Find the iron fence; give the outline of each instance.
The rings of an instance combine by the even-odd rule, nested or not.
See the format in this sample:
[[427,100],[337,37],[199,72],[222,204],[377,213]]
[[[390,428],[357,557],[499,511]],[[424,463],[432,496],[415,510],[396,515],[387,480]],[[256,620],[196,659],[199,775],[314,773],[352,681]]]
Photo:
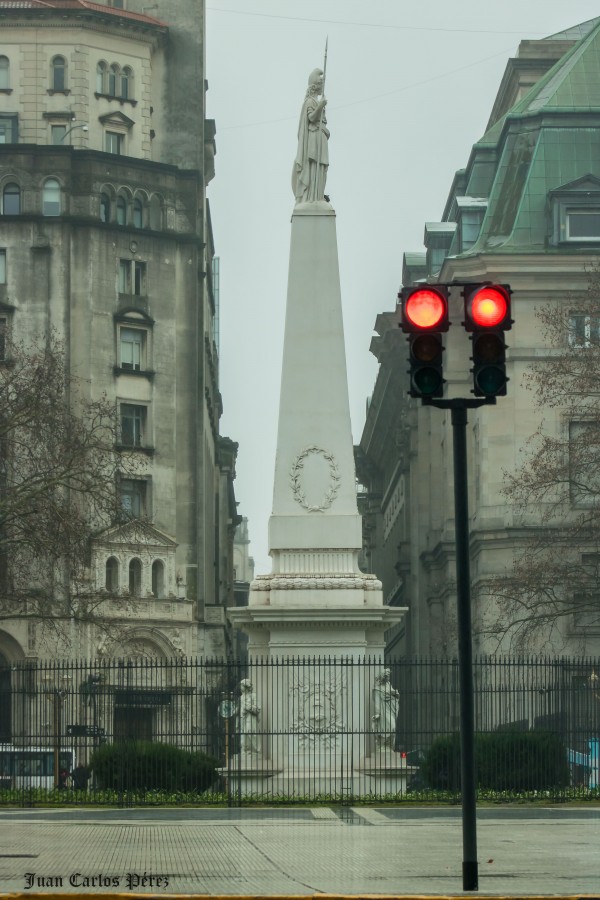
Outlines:
[[[457,660],[382,661],[381,659],[318,658],[243,661],[192,659],[104,659],[92,661],[22,661],[0,670],[0,805],[220,803],[319,801],[394,800],[409,798],[459,799],[460,791],[458,758],[459,698]],[[474,660],[478,781],[479,794],[562,797],[598,793],[600,720],[600,660],[588,658],[483,658]]]

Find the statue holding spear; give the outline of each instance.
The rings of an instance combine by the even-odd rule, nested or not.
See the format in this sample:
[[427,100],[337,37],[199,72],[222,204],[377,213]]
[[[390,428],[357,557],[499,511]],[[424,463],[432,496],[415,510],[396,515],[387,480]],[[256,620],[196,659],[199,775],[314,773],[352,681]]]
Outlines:
[[325,107],[327,102],[324,95],[327,59],[327,41],[323,69],[313,69],[308,80],[308,87],[301,112],[298,131],[298,147],[292,177],[292,186],[297,204],[323,200],[329,160],[328,153],[328,144],[329,132],[326,126]]

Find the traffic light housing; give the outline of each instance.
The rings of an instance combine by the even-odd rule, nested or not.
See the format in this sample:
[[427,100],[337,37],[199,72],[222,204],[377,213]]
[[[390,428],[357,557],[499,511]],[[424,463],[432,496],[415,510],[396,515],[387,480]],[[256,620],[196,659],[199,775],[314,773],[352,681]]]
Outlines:
[[511,310],[511,291],[509,285],[474,284],[465,286],[463,291],[465,320],[464,325],[466,331],[471,333],[473,367],[471,371],[473,375],[473,394],[478,397],[488,397],[505,396],[507,392],[506,359],[506,345],[503,333],[512,327]]
[[443,354],[444,350],[442,333],[449,331],[449,319],[448,292],[446,286],[434,285],[426,285],[418,287],[402,289],[400,294],[401,306],[401,317],[400,328],[408,335],[409,353],[410,396],[417,398],[435,398],[443,396]]

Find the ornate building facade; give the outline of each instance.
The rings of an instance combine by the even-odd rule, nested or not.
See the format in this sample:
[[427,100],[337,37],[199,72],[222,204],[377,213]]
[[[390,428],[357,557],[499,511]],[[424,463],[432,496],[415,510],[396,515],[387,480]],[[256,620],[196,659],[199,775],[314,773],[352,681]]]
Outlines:
[[[520,516],[503,494],[504,474],[519,469],[519,454],[543,417],[549,434],[564,435],[569,427],[559,409],[538,410],[531,392],[523,389],[523,377],[536,360],[548,358],[548,348],[534,310],[545,303],[577,305],[589,282],[588,268],[597,261],[600,244],[600,123],[597,75],[600,59],[600,20],[595,19],[542,40],[522,41],[517,57],[509,61],[485,135],[474,145],[466,167],[456,172],[440,222],[425,223],[423,251],[405,253],[401,284],[407,287],[422,283],[487,282],[512,285],[514,329],[507,335],[508,396],[500,398],[497,406],[468,411],[471,571],[476,653],[513,649],[491,625],[497,612],[486,586],[494,577],[511,571],[512,559],[541,526],[542,509],[536,506]],[[382,579],[386,601],[410,610],[389,641],[390,657],[456,656],[456,602],[451,414],[408,398],[408,350],[396,310],[379,314],[371,347],[380,365],[356,457],[364,522],[364,563]],[[600,618],[563,615],[550,635],[541,628],[536,646],[551,652],[599,652]],[[461,347],[451,346],[448,335],[444,367],[450,396],[471,397],[470,347],[463,333]],[[464,315],[458,290],[452,292],[450,318],[458,333]]]
[[0,625],[0,664],[47,656],[88,657],[143,654],[159,657],[226,654],[230,643],[223,608],[233,603],[233,536],[238,520],[233,485],[237,444],[218,433],[222,407],[218,371],[218,273],[205,188],[214,175],[215,123],[205,118],[204,3],[190,0],[159,0],[150,8],[140,0],[106,3],[83,0],[0,0],[0,326],[20,341],[54,331],[63,342],[71,374],[90,401],[104,395],[115,400],[123,444],[139,456],[138,475],[117,481],[125,521],[97,535],[91,550],[87,592],[105,600],[103,614],[119,626],[112,636],[87,623],[58,634],[34,619],[4,618]]

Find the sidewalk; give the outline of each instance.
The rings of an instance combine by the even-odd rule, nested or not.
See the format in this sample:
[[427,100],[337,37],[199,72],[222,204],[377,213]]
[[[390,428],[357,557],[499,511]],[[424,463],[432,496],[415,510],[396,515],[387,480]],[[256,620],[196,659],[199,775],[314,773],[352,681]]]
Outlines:
[[[305,895],[317,893],[462,894],[462,839],[460,809],[357,808],[122,810],[0,810],[0,892],[126,892],[218,894]],[[478,820],[479,894],[518,896],[525,894],[600,895],[600,806],[576,808],[555,807],[546,809],[513,808],[480,810]]]

